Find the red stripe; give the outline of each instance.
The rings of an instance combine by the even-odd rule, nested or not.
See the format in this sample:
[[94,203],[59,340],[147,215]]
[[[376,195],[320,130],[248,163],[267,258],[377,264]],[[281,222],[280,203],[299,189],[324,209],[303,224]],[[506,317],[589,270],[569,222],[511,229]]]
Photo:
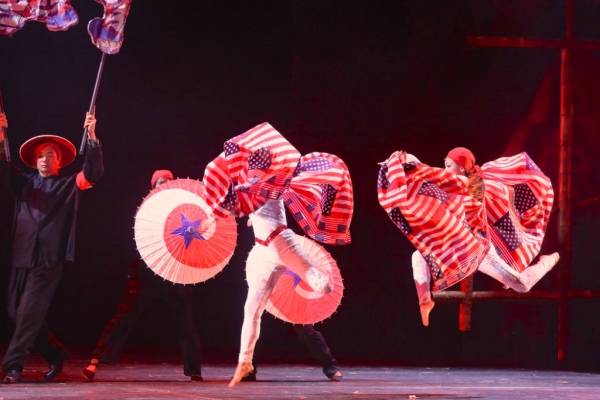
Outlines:
[[[387,213],[396,208],[400,210],[413,230],[408,237],[422,254],[432,256],[445,275],[434,282],[434,289],[445,288],[474,272],[479,262],[473,264],[476,256],[480,261],[491,242],[502,249],[502,257],[517,270],[525,268],[538,253],[544,235],[553,201],[553,193],[549,179],[539,172],[526,170],[527,159],[525,153],[485,164],[482,168],[484,181],[486,185],[485,206],[469,196],[464,183],[439,168],[432,168],[423,164],[405,173],[402,165],[406,159],[404,153],[396,152],[385,162],[389,184],[388,188],[378,188],[378,200]],[[522,245],[511,252],[493,228],[493,224],[508,213],[522,240]],[[526,183],[539,201],[537,205],[521,215],[514,209],[512,185]],[[418,194],[424,182],[431,183],[452,196],[443,204],[434,198]],[[474,235],[462,224],[465,219],[477,232],[482,231],[487,236]]]

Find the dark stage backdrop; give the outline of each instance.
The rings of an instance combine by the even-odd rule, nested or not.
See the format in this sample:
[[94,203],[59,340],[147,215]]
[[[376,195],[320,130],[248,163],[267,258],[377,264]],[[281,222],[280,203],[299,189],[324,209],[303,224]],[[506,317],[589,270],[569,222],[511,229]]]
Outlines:
[[[224,141],[267,120],[303,153],[323,151],[339,155],[351,169],[355,192],[355,213],[351,228],[354,243],[340,248],[328,247],[342,270],[346,291],[337,314],[318,326],[341,362],[435,363],[487,363],[507,365],[551,365],[556,358],[557,308],[553,302],[498,300],[475,304],[472,332],[458,332],[458,305],[436,304],[428,329],[421,326],[410,263],[413,248],[378,205],[376,190],[377,164],[396,150],[410,151],[426,163],[441,166],[448,150],[459,145],[472,148],[480,163],[499,157],[522,119],[557,52],[549,50],[483,48],[467,48],[464,35],[514,35],[556,38],[564,37],[564,1],[539,0],[526,2],[482,0],[428,1],[315,0],[311,1],[187,1],[175,2],[136,0],[132,4],[121,52],[108,57],[97,103],[98,135],[104,146],[106,177],[93,189],[83,194],[78,219],[76,264],[66,269],[49,314],[50,325],[66,343],[88,354],[119,302],[130,263],[138,256],[133,239],[133,217],[142,199],[149,191],[149,179],[154,169],[169,168],[179,177],[202,178],[205,165],[220,152]],[[0,82],[10,125],[11,150],[16,159],[20,143],[32,136],[50,132],[66,136],[78,146],[101,54],[90,42],[86,29],[87,21],[102,14],[102,7],[91,0],[72,0],[82,22],[66,32],[54,33],[33,21],[11,38],[0,36]],[[253,234],[240,219],[238,245],[230,264],[214,279],[196,286],[196,315],[206,357],[236,363],[245,292],[244,262],[253,242]],[[581,365],[593,364],[600,354],[597,300],[573,303],[570,360]],[[286,324],[265,315],[261,337],[264,359],[293,360],[309,358]],[[177,345],[166,308],[159,304],[138,323],[128,346],[166,348]],[[588,209],[589,215],[578,215],[582,245],[573,249],[590,255],[596,272],[583,281],[586,289],[598,289],[597,210]],[[600,39],[600,6],[597,0],[576,1],[576,36],[581,39]],[[5,309],[11,204],[1,197],[1,306]],[[0,341],[5,345],[12,331],[6,313],[0,313]],[[476,289],[499,288],[499,284],[477,274]],[[540,282],[538,289],[554,290],[556,277],[554,272]],[[573,270],[590,269],[590,258],[583,257]],[[73,173],[81,164],[80,159],[63,173]]]

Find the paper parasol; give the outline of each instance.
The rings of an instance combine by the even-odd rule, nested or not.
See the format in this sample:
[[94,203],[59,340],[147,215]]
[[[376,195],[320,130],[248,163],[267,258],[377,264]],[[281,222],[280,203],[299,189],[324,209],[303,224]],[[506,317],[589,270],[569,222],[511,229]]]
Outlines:
[[200,181],[188,179],[176,179],[163,184],[152,190],[139,207],[135,220],[135,240],[141,256],[151,270],[165,279],[175,283],[192,284],[207,280],[220,272],[229,261],[235,248],[237,239],[237,225],[234,218],[215,219],[211,215],[210,207],[206,204],[204,186]]
[[296,324],[312,324],[330,317],[337,309],[341,301],[344,288],[341,275],[336,262],[330,254],[320,245],[307,237],[295,235],[299,245],[313,263],[323,270],[332,274],[333,290],[325,295],[314,292],[307,283],[303,281],[294,273],[288,269],[281,275],[267,302],[266,310],[279,319]]

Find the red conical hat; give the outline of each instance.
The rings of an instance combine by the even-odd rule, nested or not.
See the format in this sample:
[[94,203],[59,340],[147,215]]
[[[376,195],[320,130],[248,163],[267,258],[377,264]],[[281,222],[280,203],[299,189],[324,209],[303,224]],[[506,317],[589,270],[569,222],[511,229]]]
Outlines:
[[74,145],[68,140],[62,137],[54,135],[41,135],[32,138],[23,143],[19,152],[20,156],[24,163],[33,168],[37,168],[37,161],[35,157],[35,149],[41,144],[47,142],[51,142],[57,145],[61,152],[61,156],[60,169],[72,163],[76,157],[77,152]]

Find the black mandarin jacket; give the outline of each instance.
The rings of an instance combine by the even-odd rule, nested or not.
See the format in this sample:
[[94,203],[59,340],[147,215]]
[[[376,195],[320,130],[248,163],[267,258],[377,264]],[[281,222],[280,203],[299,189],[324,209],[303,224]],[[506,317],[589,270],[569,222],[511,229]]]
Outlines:
[[101,144],[94,141],[88,141],[82,171],[67,177],[57,175],[44,177],[37,173],[21,173],[18,168],[7,162],[4,157],[0,157],[0,183],[15,200],[15,220],[13,226],[13,239],[11,268],[33,268],[41,258],[46,267],[74,260],[75,228],[80,188],[85,186],[80,182],[96,183],[103,175],[104,170]]

